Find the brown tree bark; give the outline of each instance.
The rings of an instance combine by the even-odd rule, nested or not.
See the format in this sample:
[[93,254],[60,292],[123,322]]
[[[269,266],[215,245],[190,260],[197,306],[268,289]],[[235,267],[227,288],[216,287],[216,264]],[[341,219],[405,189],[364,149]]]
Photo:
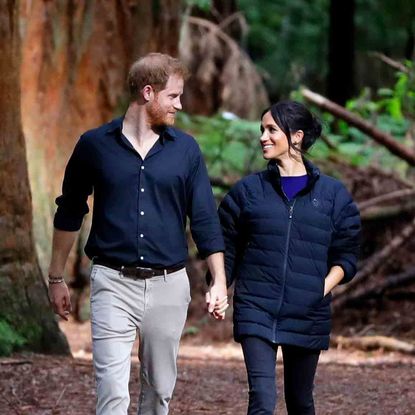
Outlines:
[[[0,323],[25,341],[24,347],[34,351],[62,354],[70,354],[68,345],[65,338],[59,329],[49,305],[46,288],[38,265],[33,242],[31,197],[27,171],[25,143],[21,125],[19,71],[20,63],[20,46],[18,16],[18,1],[8,0],[0,0],[0,126],[0,270]],[[0,342],[7,342],[8,339],[0,337]]]

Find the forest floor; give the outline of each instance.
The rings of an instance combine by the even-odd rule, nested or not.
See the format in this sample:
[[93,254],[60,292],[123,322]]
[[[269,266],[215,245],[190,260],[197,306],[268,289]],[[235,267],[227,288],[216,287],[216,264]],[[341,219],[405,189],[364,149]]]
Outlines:
[[[76,415],[93,414],[95,398],[89,323],[62,322],[61,327],[67,336],[71,346],[73,357],[53,357],[35,354],[18,354],[0,360],[0,415],[38,415],[61,414]],[[330,349],[322,354],[315,381],[315,397],[317,414],[328,414],[352,415],[365,414],[415,414],[415,357],[397,353],[375,352]],[[188,336],[183,338],[178,365],[178,378],[170,413],[194,415],[198,414],[213,415],[225,414],[242,415],[246,413],[247,385],[242,355],[238,344],[230,342],[210,342],[204,335]],[[139,364],[136,343],[133,353],[133,363],[130,381],[131,402],[129,414],[137,414]],[[282,387],[282,364],[279,360],[277,367],[278,388],[281,398],[278,404],[278,414],[285,414]]]

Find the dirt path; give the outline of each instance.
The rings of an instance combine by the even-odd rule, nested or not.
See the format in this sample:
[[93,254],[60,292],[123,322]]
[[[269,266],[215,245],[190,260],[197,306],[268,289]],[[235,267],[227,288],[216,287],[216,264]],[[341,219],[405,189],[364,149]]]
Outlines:
[[[366,414],[415,414],[415,359],[396,354],[348,352],[334,350],[323,354],[317,373],[315,393],[317,414]],[[88,415],[94,413],[94,384],[87,324],[82,331],[77,328],[77,337],[70,333],[76,358],[53,358],[41,355],[17,355],[7,359],[0,359],[0,414],[40,415],[59,414]],[[223,414],[242,415],[246,413],[247,386],[244,366],[239,347],[233,344],[193,345],[185,341],[180,350],[178,381],[171,407],[171,414],[197,414],[216,415]],[[136,414],[137,409],[139,364],[134,356],[130,385],[131,397],[130,414]],[[282,392],[282,366],[280,361],[277,368],[278,388]],[[278,414],[286,414],[282,397],[278,405]],[[74,327],[66,327],[65,332],[70,332]]]

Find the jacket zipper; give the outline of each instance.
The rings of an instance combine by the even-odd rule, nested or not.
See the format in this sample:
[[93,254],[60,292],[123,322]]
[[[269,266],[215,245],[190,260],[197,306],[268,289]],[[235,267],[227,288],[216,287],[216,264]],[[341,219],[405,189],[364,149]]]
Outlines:
[[[287,270],[288,254],[292,222],[293,213],[296,200],[295,198],[292,203],[293,204],[288,204],[288,222],[287,235],[284,255],[283,274],[283,279],[281,291],[280,301],[277,310],[276,316],[278,317],[282,306],[283,299],[285,288],[286,276]],[[274,338],[273,342],[276,342],[275,330],[277,322],[274,318],[273,333]]]

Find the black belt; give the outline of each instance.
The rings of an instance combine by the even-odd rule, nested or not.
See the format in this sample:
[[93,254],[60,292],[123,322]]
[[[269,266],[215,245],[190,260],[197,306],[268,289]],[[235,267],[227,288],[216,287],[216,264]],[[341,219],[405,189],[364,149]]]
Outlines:
[[184,265],[179,265],[162,269],[158,268],[150,268],[135,266],[123,266],[117,265],[112,262],[108,260],[97,258],[93,258],[93,264],[100,265],[113,269],[120,272],[124,275],[130,277],[141,279],[145,279],[150,278],[155,276],[159,276],[172,273],[184,268]]

